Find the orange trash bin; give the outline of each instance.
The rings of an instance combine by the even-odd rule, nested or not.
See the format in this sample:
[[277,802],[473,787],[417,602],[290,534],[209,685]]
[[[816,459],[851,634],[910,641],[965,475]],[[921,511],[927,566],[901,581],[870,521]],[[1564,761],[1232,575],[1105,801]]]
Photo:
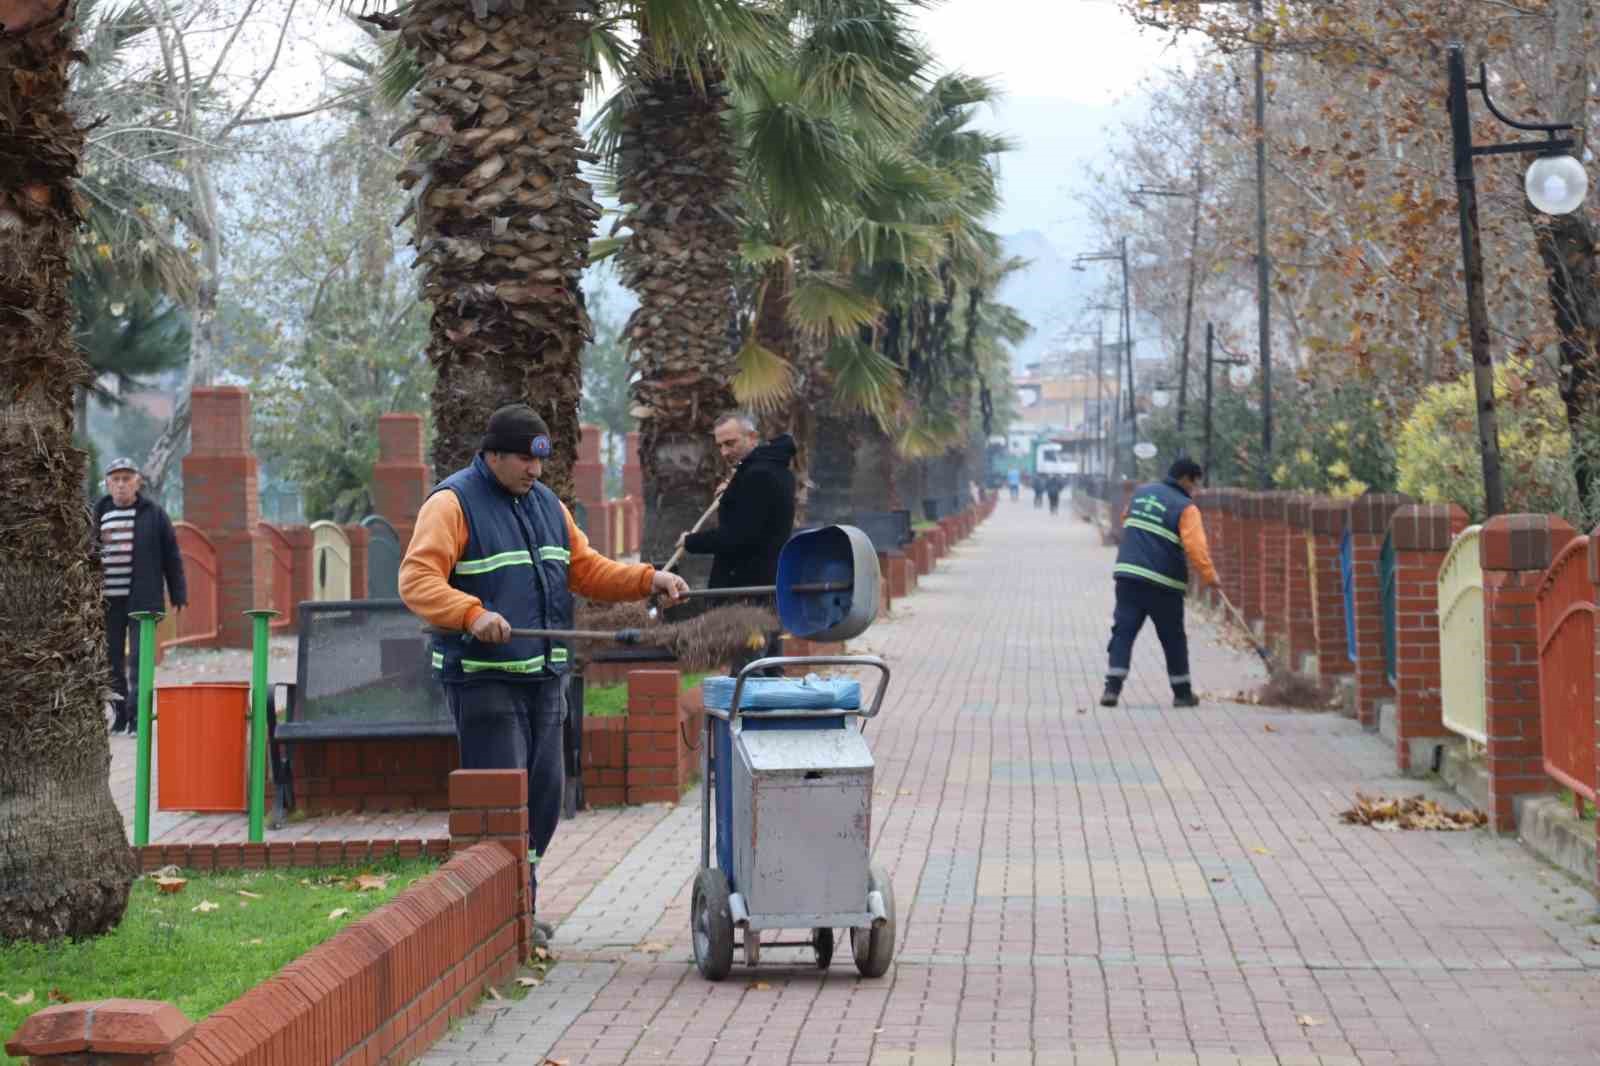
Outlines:
[[237,812],[246,810],[249,691],[248,682],[169,685],[156,687],[157,809],[162,811]]

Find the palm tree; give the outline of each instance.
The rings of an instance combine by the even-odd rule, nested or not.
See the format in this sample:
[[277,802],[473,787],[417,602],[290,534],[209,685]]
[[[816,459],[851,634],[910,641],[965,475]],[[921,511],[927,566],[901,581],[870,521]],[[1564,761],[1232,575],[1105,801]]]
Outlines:
[[400,135],[409,138],[411,159],[399,177],[413,197],[414,241],[422,276],[422,296],[433,305],[428,356],[438,371],[431,402],[436,432],[432,460],[440,476],[470,461],[490,412],[506,402],[526,401],[546,419],[556,446],[543,480],[565,499],[572,496],[571,464],[577,452],[581,349],[592,333],[579,285],[594,224],[601,212],[579,170],[589,160],[579,126],[579,111],[591,61],[588,55],[596,10],[592,0],[411,0],[397,17],[368,16],[398,31],[419,79],[412,100],[415,116]]
[[[727,69],[756,66],[768,59],[780,24],[736,0],[625,0],[618,11],[635,23],[640,36],[621,85],[601,119],[603,154],[615,170],[615,192],[624,206],[616,228],[629,231],[617,250],[621,279],[640,299],[624,330],[634,374],[631,395],[639,427],[645,510],[641,557],[662,559],[671,554],[677,535],[693,526],[721,476],[721,461],[710,441],[715,419],[734,406],[733,284],[739,232],[734,203],[735,147],[727,117]],[[711,560],[690,558],[682,570],[692,582],[704,577]]]
[[74,343],[70,296],[70,248],[84,215],[74,191],[85,135],[67,106],[75,24],[70,7],[39,0],[0,0],[0,295],[0,385],[7,407],[0,424],[0,473],[9,489],[0,518],[0,565],[6,574],[6,595],[0,598],[0,685],[8,698],[8,712],[0,716],[0,940],[93,935],[120,921],[136,869],[108,784],[109,750],[102,709],[106,683],[99,573],[90,551],[88,514],[81,502],[85,455],[73,446],[74,390],[88,383],[88,367]]

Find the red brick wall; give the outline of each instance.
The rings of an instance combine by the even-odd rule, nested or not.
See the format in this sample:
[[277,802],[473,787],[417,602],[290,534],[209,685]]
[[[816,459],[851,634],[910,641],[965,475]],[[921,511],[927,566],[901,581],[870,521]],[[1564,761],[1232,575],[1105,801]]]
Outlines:
[[1515,799],[1519,796],[1551,791],[1555,785],[1543,770],[1539,685],[1536,595],[1544,571],[1564,545],[1577,534],[1567,522],[1555,516],[1518,514],[1497,516],[1485,524],[1480,545],[1484,582],[1486,757],[1489,779],[1489,816],[1496,831],[1508,832],[1516,830]]
[[583,756],[583,775],[585,802],[591,806],[619,806],[626,803],[626,780],[627,762],[626,739],[627,717],[586,718],[584,723]]
[[1353,602],[1356,619],[1357,661],[1355,668],[1357,683],[1357,715],[1363,726],[1372,727],[1376,724],[1378,702],[1391,697],[1394,691],[1387,678],[1383,639],[1382,589],[1378,565],[1390,519],[1396,510],[1411,503],[1410,498],[1400,494],[1369,494],[1354,500],[1350,511],[1353,569]]
[[350,544],[350,578],[352,599],[366,599],[368,592],[368,555],[370,535],[367,529],[358,523],[354,523],[341,526]]
[[1262,538],[1262,499],[1260,493],[1245,491],[1236,496],[1235,509],[1237,520],[1237,559],[1239,575],[1239,597],[1233,602],[1252,624],[1264,620],[1262,600],[1263,561]]
[[[451,781],[452,822],[462,829],[450,843],[455,853],[436,873],[407,888],[394,900],[351,925],[196,1025],[170,1004],[136,1000],[85,1001],[49,1007],[31,1016],[6,1045],[9,1054],[29,1057],[32,1064],[70,1066],[115,1062],[127,1066],[244,1066],[251,1063],[328,1063],[401,1064],[413,1061],[443,1036],[452,1022],[470,1012],[487,987],[510,980],[529,945],[526,785],[522,771],[461,772],[474,780]],[[229,855],[264,867],[279,845],[223,845],[240,850]],[[349,855],[350,842],[302,842],[320,861]]]
[[1348,675],[1355,669],[1348,655],[1341,567],[1339,559],[1340,545],[1348,524],[1350,500],[1320,500],[1313,504],[1311,512],[1311,536],[1315,555],[1316,589],[1314,612],[1315,641],[1319,675],[1329,677]]
[[448,805],[447,784],[450,773],[459,767],[457,744],[453,736],[387,740],[359,739],[300,742],[289,745],[297,805],[310,812],[445,809]]
[[680,798],[686,778],[683,772],[685,738],[680,728],[680,700],[681,672],[675,669],[634,670],[628,678],[628,712],[626,722],[626,803],[676,802]]
[[413,413],[390,413],[379,417],[379,458],[373,469],[373,504],[375,511],[394,525],[402,552],[408,546],[417,513],[434,482],[433,473],[423,457],[424,426],[422,415]]
[[1311,514],[1316,498],[1308,495],[1298,494],[1291,496],[1286,506],[1286,519],[1288,534],[1286,553],[1287,586],[1287,637],[1288,661],[1292,669],[1298,671],[1307,658],[1316,654],[1315,609],[1311,601],[1311,566],[1308,548],[1311,535]]
[[217,549],[218,618],[218,647],[249,647],[251,622],[242,612],[269,604],[270,575],[264,542],[256,527],[259,520],[259,496],[256,458],[249,452],[251,409],[248,393],[240,387],[195,388],[191,395],[191,450],[182,460],[185,520],[208,534]]
[[261,844],[215,843],[150,844],[133,849],[141,872],[149,873],[170,865],[199,872],[360,865],[392,858],[413,859],[426,855],[444,858],[450,854],[450,841],[446,838],[374,838],[365,840],[319,840],[281,841]]
[[1390,532],[1396,551],[1397,606],[1396,763],[1401,772],[1411,769],[1411,740],[1448,735],[1442,721],[1438,587],[1438,572],[1456,535],[1467,526],[1466,513],[1454,505],[1412,505],[1398,509],[1390,520]]
[[1268,646],[1281,654],[1287,647],[1289,610],[1287,492],[1262,492],[1258,496],[1258,508],[1260,516],[1261,572],[1260,602],[1264,626],[1264,637]]

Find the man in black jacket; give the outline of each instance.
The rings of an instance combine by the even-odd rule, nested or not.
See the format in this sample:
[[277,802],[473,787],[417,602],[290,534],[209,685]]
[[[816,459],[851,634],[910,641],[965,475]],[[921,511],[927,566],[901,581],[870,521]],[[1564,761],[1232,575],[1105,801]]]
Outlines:
[[723,416],[714,427],[714,438],[724,459],[734,469],[718,507],[718,527],[681,537],[680,543],[688,553],[714,555],[709,582],[711,589],[775,584],[780,553],[792,533],[795,507],[795,477],[789,466],[797,450],[793,438],[786,433],[762,445],[753,417],[737,411]]
[[[168,595],[174,607],[180,610],[187,605],[186,579],[173,525],[163,509],[140,492],[142,480],[132,459],[118,458],[105,469],[107,493],[96,505],[94,526],[103,567],[107,641],[117,706],[111,732],[137,732],[137,667],[140,649],[139,626],[128,615],[142,611],[164,611]],[[131,658],[125,654],[125,644],[131,646]]]

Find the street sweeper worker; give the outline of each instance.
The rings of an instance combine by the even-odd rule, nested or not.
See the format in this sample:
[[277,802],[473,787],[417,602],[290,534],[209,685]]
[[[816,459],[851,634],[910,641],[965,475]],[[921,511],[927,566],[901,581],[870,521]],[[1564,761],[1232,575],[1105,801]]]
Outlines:
[[798,449],[792,435],[783,434],[763,445],[754,418],[744,412],[731,412],[719,418],[713,429],[714,442],[731,471],[718,507],[718,525],[712,529],[681,535],[678,542],[689,554],[712,554],[713,562],[708,584],[712,589],[769,585],[776,583],[779,555],[793,532],[796,484],[790,465]]
[[[653,594],[675,603],[689,591],[684,579],[643,564],[623,564],[596,553],[559,498],[538,480],[553,446],[544,420],[527,405],[511,404],[494,411],[474,461],[437,484],[421,508],[399,574],[399,594],[409,609],[430,625],[452,633],[432,638],[431,666],[443,687],[456,727],[463,769],[524,769],[528,774],[530,859],[535,865],[548,848],[558,822],[563,792],[563,677],[570,667],[571,653],[564,642],[512,636],[511,629],[573,629],[575,593],[600,601],[642,600]],[[535,919],[535,942],[547,943],[552,929]]]
[[1203,468],[1191,459],[1181,458],[1172,464],[1164,481],[1147,484],[1135,491],[1123,519],[1123,535],[1114,569],[1115,609],[1109,649],[1109,665],[1101,706],[1116,707],[1129,670],[1134,642],[1147,618],[1153,622],[1164,651],[1176,708],[1199,706],[1192,687],[1184,619],[1184,598],[1191,570],[1206,587],[1217,584],[1200,511],[1191,498],[1203,480]]

